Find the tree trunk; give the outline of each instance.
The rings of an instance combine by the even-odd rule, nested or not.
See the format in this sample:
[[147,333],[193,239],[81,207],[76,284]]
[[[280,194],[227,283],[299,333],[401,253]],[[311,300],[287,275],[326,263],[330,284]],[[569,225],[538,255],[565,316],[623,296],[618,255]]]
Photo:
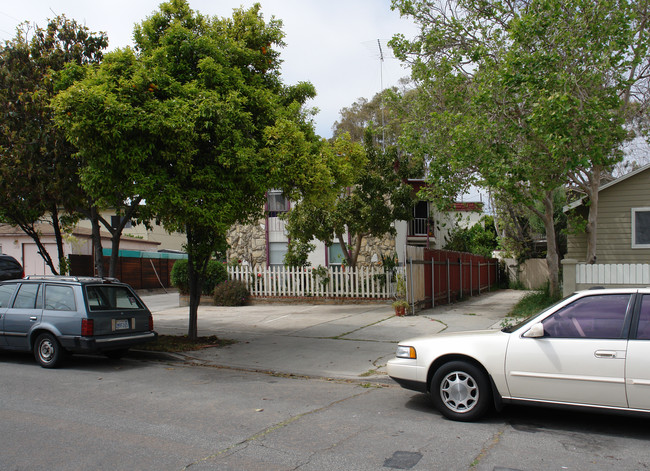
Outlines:
[[546,233],[547,245],[547,254],[546,258],[549,274],[550,296],[555,297],[560,296],[559,279],[559,256],[554,224],[554,212],[553,195],[554,191],[548,191],[545,195],[543,201],[544,209],[544,213],[542,218],[544,223]]
[[138,208],[142,198],[136,198],[131,202],[130,206],[125,209],[125,213],[123,217],[121,217],[116,227],[112,226],[111,222],[99,216],[100,221],[109,232],[111,235],[111,254],[109,262],[109,277],[116,277],[118,261],[119,261],[119,248],[123,231],[127,223],[132,219]]
[[346,260],[347,266],[352,268],[356,267],[357,262],[363,236],[358,234],[357,236],[354,249],[351,248],[349,243],[346,243],[343,234],[336,234],[340,244]]
[[597,237],[597,225],[599,194],[599,189],[602,171],[599,166],[594,166],[591,173],[589,183],[589,193],[588,191],[589,206],[588,219],[586,228],[587,242],[587,246],[586,263],[591,264],[596,263]]
[[198,336],[198,308],[200,303],[201,291],[200,273],[195,270],[195,266],[196,260],[192,249],[195,245],[194,232],[190,226],[186,226],[188,262],[189,313],[188,334],[189,340],[195,340]]
[[103,251],[100,231],[98,211],[96,207],[92,206],[90,209],[92,229],[93,254],[94,258],[95,272],[96,276],[103,278],[104,277],[103,256]]
[[54,275],[58,275],[59,274],[55,267],[52,259],[47,250],[43,244],[40,238],[40,233],[34,228],[33,224],[19,224],[19,226],[23,232],[32,238],[36,245],[41,256]]
[[59,263],[59,274],[64,275],[68,273],[68,264],[65,255],[64,251],[62,233],[61,235],[60,221],[58,215],[58,210],[55,204],[50,212],[51,217],[52,221],[55,238],[57,246],[57,250]]

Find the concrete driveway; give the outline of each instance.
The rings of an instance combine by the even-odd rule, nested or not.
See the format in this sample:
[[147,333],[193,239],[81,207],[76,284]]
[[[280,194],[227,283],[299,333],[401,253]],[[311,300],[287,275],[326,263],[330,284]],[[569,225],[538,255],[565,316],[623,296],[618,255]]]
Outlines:
[[[200,336],[214,335],[238,341],[231,346],[220,348],[207,348],[178,356],[183,360],[220,367],[269,372],[281,374],[378,382],[385,379],[385,366],[388,359],[392,358],[398,341],[412,337],[447,331],[499,328],[501,320],[526,291],[503,290],[484,294],[450,306],[443,306],[421,312],[418,316],[395,317],[390,304],[338,305],[279,304],[263,304],[241,307],[200,306],[199,310],[198,327]],[[180,335],[187,332],[188,320],[188,307],[168,308],[175,295],[157,297],[142,296],[153,312],[155,328],[159,333]]]

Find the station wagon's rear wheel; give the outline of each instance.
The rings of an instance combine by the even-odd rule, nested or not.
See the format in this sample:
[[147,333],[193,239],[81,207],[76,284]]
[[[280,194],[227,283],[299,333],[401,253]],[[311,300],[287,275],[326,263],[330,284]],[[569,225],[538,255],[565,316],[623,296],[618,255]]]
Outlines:
[[40,365],[45,368],[56,368],[61,364],[65,356],[65,352],[59,343],[53,335],[49,333],[44,333],[38,336],[34,344],[34,354],[35,358]]
[[476,420],[485,414],[490,406],[492,395],[489,380],[484,372],[472,364],[462,361],[452,361],[444,365],[437,370],[432,379],[430,392],[433,403],[442,414],[448,418],[461,421],[471,421]]

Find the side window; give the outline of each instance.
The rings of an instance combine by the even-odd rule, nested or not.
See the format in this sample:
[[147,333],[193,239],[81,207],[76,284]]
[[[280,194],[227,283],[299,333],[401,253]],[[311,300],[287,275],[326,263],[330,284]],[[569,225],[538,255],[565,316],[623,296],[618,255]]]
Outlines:
[[622,338],[625,318],[630,298],[630,294],[616,294],[614,295],[598,295],[583,297],[558,311],[543,321],[545,336],[553,338],[574,338],[615,339]]
[[45,291],[45,309],[51,310],[70,311],[75,311],[76,308],[73,289],[69,286],[47,285]]
[[10,284],[4,284],[0,285],[0,308],[6,308],[8,305],[15,290],[17,284],[14,283]]
[[650,340],[650,295],[643,295],[642,300],[638,329],[637,334],[637,339]]
[[20,285],[19,290],[13,304],[13,308],[28,309],[41,308],[42,304],[38,296],[40,284],[38,283],[31,283],[29,284],[25,283]]

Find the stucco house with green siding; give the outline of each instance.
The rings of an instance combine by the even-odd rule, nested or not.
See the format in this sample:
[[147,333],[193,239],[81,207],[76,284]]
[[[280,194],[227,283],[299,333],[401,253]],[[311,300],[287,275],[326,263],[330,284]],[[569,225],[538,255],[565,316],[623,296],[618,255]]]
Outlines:
[[[597,225],[597,239],[596,264],[650,264],[650,163],[600,187],[599,194],[599,201]],[[586,261],[587,243],[586,233],[569,235],[566,258],[582,262]],[[566,207],[564,211],[575,211],[587,218],[588,208],[582,199]]]

